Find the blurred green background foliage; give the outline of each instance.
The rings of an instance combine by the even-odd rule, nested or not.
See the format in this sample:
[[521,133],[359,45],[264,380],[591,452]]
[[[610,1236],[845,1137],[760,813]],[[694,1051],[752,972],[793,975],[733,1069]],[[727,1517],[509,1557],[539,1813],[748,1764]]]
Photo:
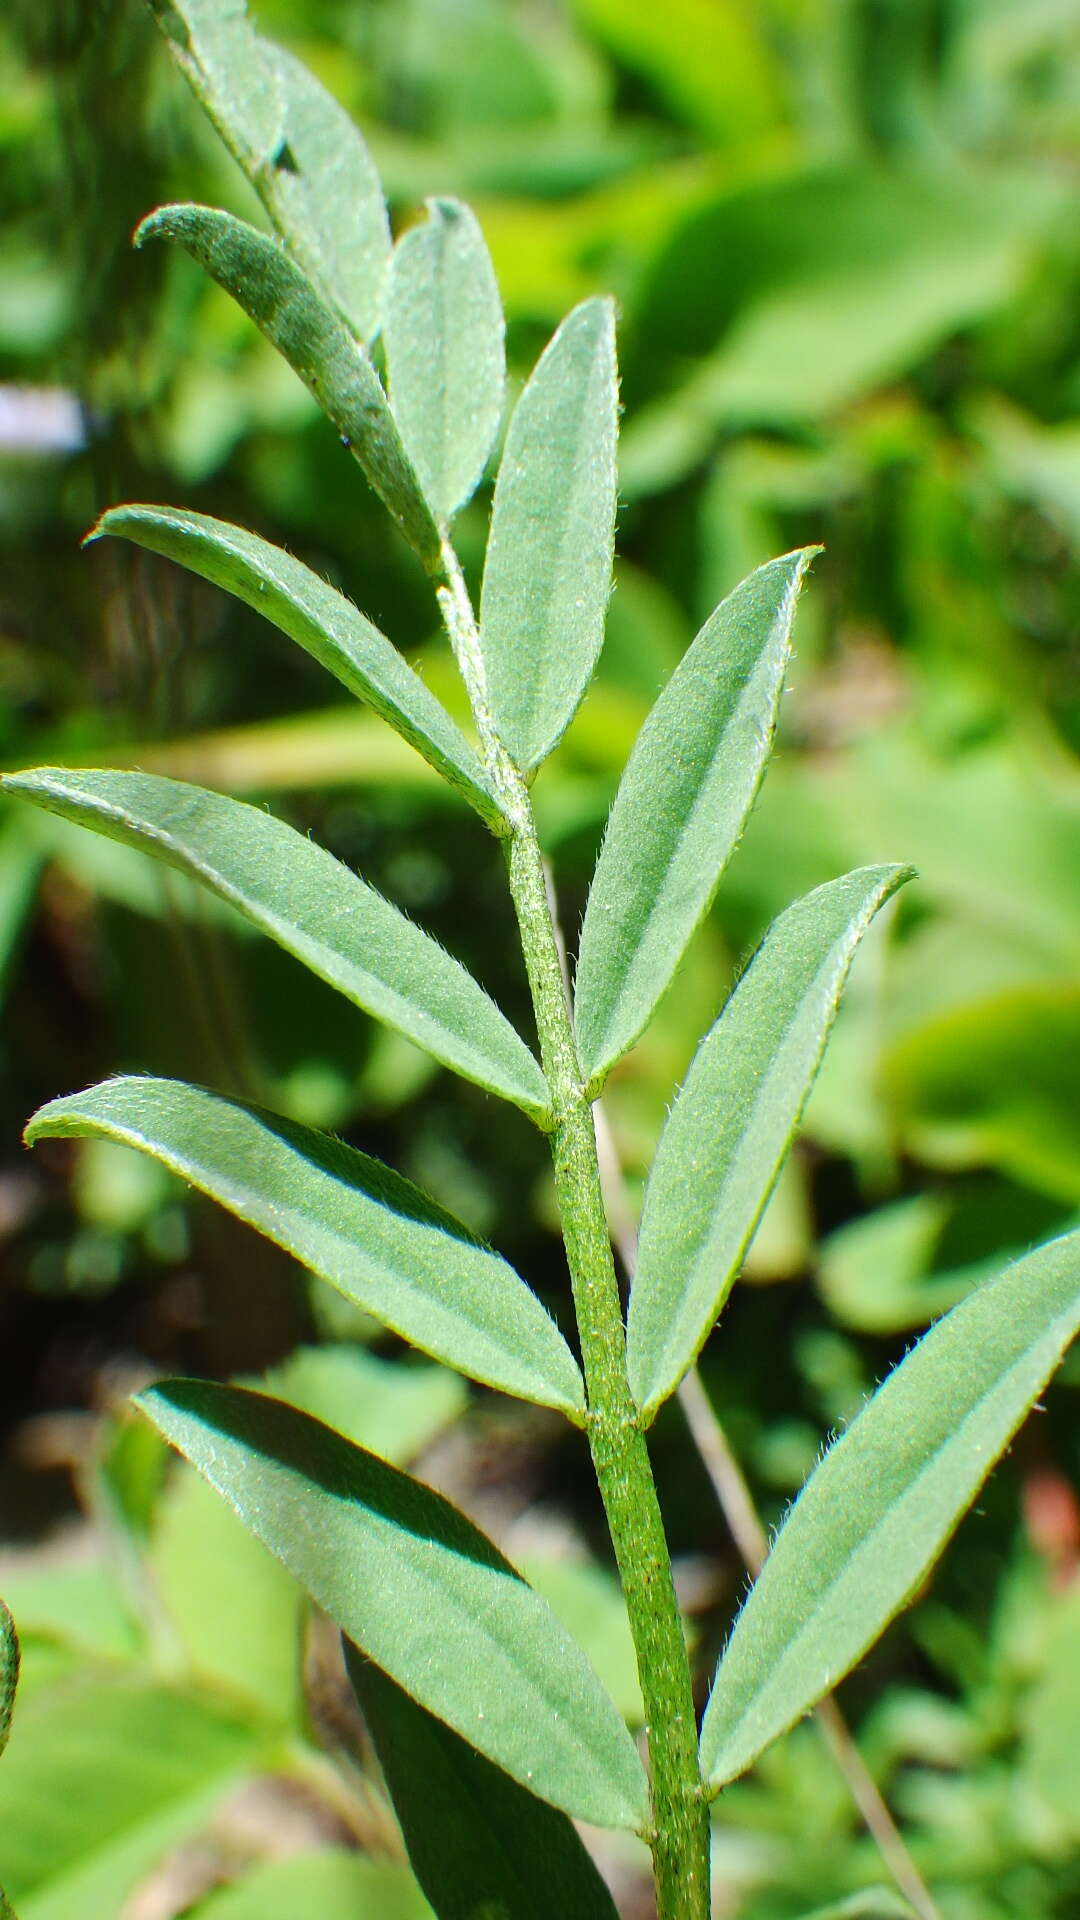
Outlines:
[[[639,1191],[672,1091],[746,952],[792,896],[861,861],[911,860],[921,877],[868,939],[798,1145],[703,1367],[766,1514],[778,1518],[823,1443],[921,1328],[1006,1256],[1080,1217],[1080,364],[1079,27],[1069,0],[261,0],[258,23],[309,62],[365,129],[400,227],[437,191],[469,199],[493,249],[519,379],[568,304],[597,289],[618,295],[624,406],[618,579],[599,678],[535,796],[571,945],[617,773],[652,698],[713,604],[757,563],[796,544],[826,543],[803,603],[778,753],[717,905],[650,1032],[613,1077],[607,1105],[632,1189]],[[254,614],[146,552],[78,542],[99,511],[120,499],[167,500],[254,527],[345,587],[462,715],[420,572],[299,384],[228,299],[181,258],[129,249],[130,230],[160,200],[199,198],[257,218],[247,187],[198,114],[139,0],[12,0],[0,25],[0,189],[8,228],[0,302],[0,750],[3,762],[133,762],[270,803],[330,846],[441,938],[524,1024],[527,1002],[496,850],[400,743]],[[195,1484],[177,1481],[150,1528],[159,1464],[124,1425],[123,1388],[157,1366],[245,1373],[281,1362],[299,1342],[369,1341],[372,1334],[245,1231],[102,1142],[22,1153],[21,1122],[40,1101],[117,1069],[183,1073],[335,1130],[395,1163],[505,1250],[560,1316],[568,1309],[543,1145],[527,1126],[372,1024],[217,907],[126,850],[5,806],[0,823],[2,1299],[11,1603],[22,1580],[47,1757],[52,1678],[106,1689],[118,1749],[157,1654],[102,1562],[82,1566],[90,1613],[37,1572],[28,1545],[80,1495],[105,1534],[148,1535],[176,1641],[203,1679],[233,1672],[223,1651],[199,1645],[176,1530],[202,1565],[221,1549]],[[1064,1920],[1080,1903],[1080,1430],[1075,1360],[969,1519],[927,1595],[845,1687],[845,1703],[949,1920]],[[780,1920],[881,1876],[810,1726],[788,1738],[717,1810],[718,1914]],[[458,1496],[540,1508],[602,1558],[601,1532],[569,1440],[395,1357],[390,1449],[409,1459],[439,1430],[464,1436]],[[723,1639],[743,1578],[675,1410],[656,1430],[661,1493],[703,1652]],[[272,1752],[301,1711],[272,1656],[247,1678],[254,1721],[172,1692],[142,1705],[194,1759],[180,1796]],[[572,1559],[570,1614],[601,1648],[616,1645],[603,1567]],[[462,556],[475,573],[486,531],[484,494],[460,524]],[[65,1913],[27,1861],[24,1918]],[[286,1630],[292,1600],[252,1601]]]

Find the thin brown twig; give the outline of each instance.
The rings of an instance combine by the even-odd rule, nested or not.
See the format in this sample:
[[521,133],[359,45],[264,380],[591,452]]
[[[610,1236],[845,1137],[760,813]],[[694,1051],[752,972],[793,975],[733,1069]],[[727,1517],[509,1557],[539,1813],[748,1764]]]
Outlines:
[[[769,1551],[768,1539],[748,1485],[696,1367],[685,1376],[676,1392],[679,1403],[735,1544],[749,1572],[757,1578]],[[818,1703],[813,1715],[865,1825],[898,1888],[922,1920],[941,1920],[940,1913],[858,1748],[833,1695]],[[612,1238],[628,1277],[633,1275],[637,1254],[637,1229],[629,1206],[614,1138],[600,1102],[595,1107],[598,1155]]]

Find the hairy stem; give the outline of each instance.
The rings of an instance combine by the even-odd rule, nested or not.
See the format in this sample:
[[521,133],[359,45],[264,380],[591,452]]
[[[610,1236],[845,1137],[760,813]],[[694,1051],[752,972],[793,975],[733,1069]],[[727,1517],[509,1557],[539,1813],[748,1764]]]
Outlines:
[[[750,1573],[756,1578],[768,1556],[768,1538],[748,1485],[727,1440],[727,1436],[695,1366],[684,1378],[676,1392],[687,1424],[738,1551]],[[866,1827],[894,1881],[921,1920],[941,1920],[940,1913],[851,1734],[834,1696],[828,1696],[814,1709],[814,1717]],[[628,1277],[633,1276],[637,1254],[637,1230],[628,1206],[617,1152],[603,1108],[597,1105],[596,1128],[603,1190],[613,1239]]]
[[491,724],[472,610],[452,550],[443,550],[448,583],[441,597],[491,775],[511,828],[504,846],[546,1076],[552,1093],[551,1142],[556,1188],[574,1297],[586,1387],[588,1438],[627,1605],[645,1707],[651,1773],[652,1827],[647,1837],[652,1848],[659,1920],[709,1920],[709,1814],[701,1789],[691,1678],[670,1561],[648,1450],[628,1384],[622,1309],[601,1186],[592,1108],[585,1094],[546,879],[526,784],[503,750]]

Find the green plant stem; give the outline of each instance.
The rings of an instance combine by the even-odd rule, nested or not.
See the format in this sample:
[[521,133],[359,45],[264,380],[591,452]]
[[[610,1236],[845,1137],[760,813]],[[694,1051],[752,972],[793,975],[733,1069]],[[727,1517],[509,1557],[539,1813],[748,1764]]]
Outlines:
[[[696,1366],[687,1374],[676,1391],[681,1409],[735,1544],[749,1572],[757,1578],[768,1554],[768,1538],[750,1490]],[[814,1717],[868,1831],[897,1886],[921,1920],[941,1920],[940,1913],[853,1738],[834,1696],[828,1696],[814,1709]],[[602,1183],[612,1237],[627,1276],[632,1278],[637,1258],[637,1228],[628,1207],[617,1150],[601,1104],[596,1108],[596,1127]]]
[[545,1070],[552,1094],[551,1141],[555,1180],[575,1304],[586,1387],[588,1438],[625,1596],[646,1712],[653,1818],[650,1834],[659,1920],[709,1920],[709,1810],[701,1789],[691,1675],[650,1457],[627,1378],[622,1310],[600,1179],[592,1106],[585,1092],[545,875],[526,784],[499,743],[489,713],[475,623],[455,555],[443,552],[448,581],[440,598],[472,704],[487,763],[509,823],[506,858]]

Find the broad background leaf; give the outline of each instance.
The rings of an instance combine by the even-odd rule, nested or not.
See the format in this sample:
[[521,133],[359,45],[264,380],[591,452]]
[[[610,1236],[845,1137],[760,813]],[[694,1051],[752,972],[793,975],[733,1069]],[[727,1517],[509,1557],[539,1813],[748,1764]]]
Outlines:
[[505,384],[504,323],[494,271],[479,225],[470,209],[454,199],[430,199],[427,220],[407,230],[393,253],[386,296],[383,329],[392,409],[426,497],[439,520],[447,523],[472,495],[481,478],[499,426]]
[[528,1048],[475,980],[434,941],[324,849],[261,809],[184,783],[139,773],[41,768],[4,777],[6,790],[107,836],[138,847],[204,883],[344,995],[465,1076],[539,1117],[547,1111],[547,1083]]
[[210,1480],[347,1634],[417,1699],[530,1790],[565,1811],[599,1825],[639,1829],[648,1819],[647,1785],[633,1742],[591,1667],[545,1605],[471,1523],[439,1496],[291,1407],[239,1389],[175,1380],[141,1394],[138,1402],[163,1434]]
[[617,792],[586,907],[576,975],[575,1014],[582,1065],[590,1080],[598,1079],[642,1032],[678,965],[686,945],[709,905],[759,787],[771,746],[800,585],[815,549],[808,549],[768,563],[743,582],[714,612],[681,662],[642,728]]
[[500,1920],[546,1920],[555,1913],[563,1920],[618,1920],[610,1895],[568,1817],[537,1799],[427,1711],[347,1642],[346,1661],[404,1835],[412,1866],[439,1920],[470,1920],[476,1914],[498,1914]]
[[243,600],[293,639],[353,693],[373,708],[466,798],[489,824],[498,827],[503,818],[479,759],[442,706],[390,642],[352,602],[295,557],[244,529],[193,512],[148,505],[126,505],[106,511],[88,537],[118,536],[170,558]]
[[1044,1245],[978,1289],[933,1328],[893,1373],[813,1473],[783,1526],[721,1660],[700,1735],[703,1775],[714,1791],[747,1769],[762,1750],[838,1683],[916,1590],[1080,1327],[1080,1232]]
[[115,1920],[135,1884],[181,1839],[207,1819],[224,1791],[257,1764],[260,1749],[252,1730],[218,1703],[196,1699],[126,1673],[104,1679],[87,1670],[21,1706],[0,1773],[0,1831],[3,1835],[5,1883],[22,1920]]
[[181,245],[238,303],[294,369],[356,457],[370,483],[430,572],[441,568],[439,535],[374,369],[345,321],[325,301],[298,265],[268,236],[224,211],[182,203],[161,208],[144,220],[136,234],[136,245],[161,237]]
[[608,300],[585,301],[566,318],[542,355],[512,414],[496,484],[480,608],[480,637],[491,709],[500,737],[518,767],[527,772],[539,765],[561,737],[584,693],[600,650],[611,583],[616,487],[617,378],[613,308]]
[[805,896],[774,923],[715,1025],[702,1041],[664,1129],[645,1194],[638,1257],[628,1313],[627,1358],[631,1389],[647,1417],[654,1413],[694,1360],[724,1303],[782,1162],[810,1090],[858,942],[881,905],[910,874],[905,867],[860,869]]
[[417,1188],[385,1165],[325,1134],[183,1082],[132,1076],[106,1082],[83,1093],[49,1103],[28,1124],[26,1139],[91,1135],[115,1140],[152,1156],[289,1252],[383,1324],[446,1363],[508,1393],[554,1406],[580,1419],[585,1401],[577,1364],[542,1304],[508,1264]]
[[243,1525],[205,1480],[185,1463],[176,1461],[155,1511],[146,1564],[157,1598],[192,1674],[204,1684],[218,1688],[237,1708],[280,1728],[297,1729],[302,1724],[303,1702],[300,1666],[302,1593],[290,1574]]
[[237,1884],[198,1904],[198,1920],[298,1920],[301,1915],[318,1916],[318,1920],[431,1920],[431,1909],[408,1872],[392,1861],[377,1860],[339,1848],[329,1848],[260,1863]]
[[406,1465],[463,1412],[468,1404],[468,1392],[458,1374],[433,1364],[381,1360],[355,1344],[297,1348],[284,1362],[264,1373],[258,1381],[244,1382],[295,1406],[338,1431],[348,1439],[396,1465]]

